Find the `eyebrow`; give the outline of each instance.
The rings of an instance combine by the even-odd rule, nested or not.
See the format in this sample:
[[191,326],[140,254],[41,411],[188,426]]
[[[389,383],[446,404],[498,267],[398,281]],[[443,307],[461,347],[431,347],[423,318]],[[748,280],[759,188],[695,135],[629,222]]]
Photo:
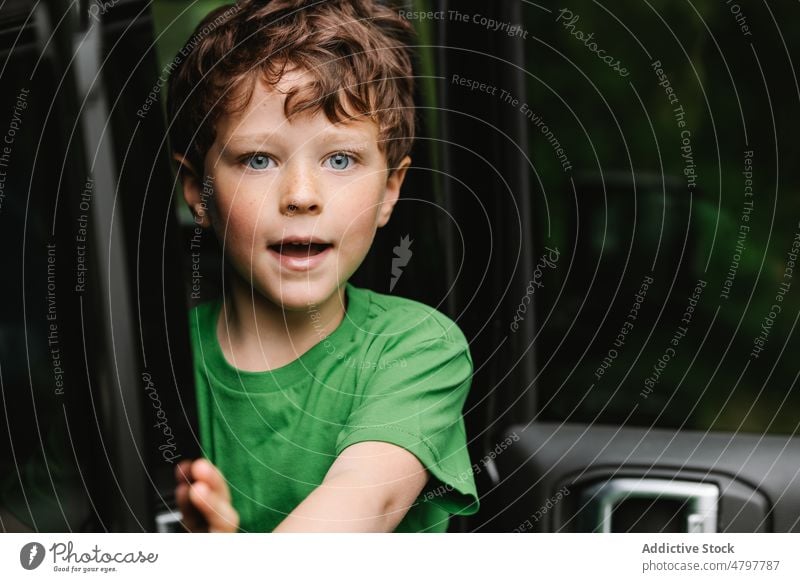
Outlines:
[[[329,142],[345,142],[360,145],[368,144],[372,141],[370,136],[364,131],[357,129],[351,130],[325,130],[313,138],[312,141]],[[225,142],[228,144],[241,144],[262,143],[271,141],[280,140],[280,132],[274,132],[233,135]]]

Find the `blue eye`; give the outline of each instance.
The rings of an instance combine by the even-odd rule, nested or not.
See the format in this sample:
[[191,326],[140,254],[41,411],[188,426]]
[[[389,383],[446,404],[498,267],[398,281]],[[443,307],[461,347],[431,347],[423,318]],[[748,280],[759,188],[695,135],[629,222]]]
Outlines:
[[348,168],[353,157],[343,152],[339,152],[327,158],[330,162],[330,167],[337,170],[344,170]]
[[262,154],[254,154],[245,160],[248,167],[249,168],[257,170],[262,170],[267,168],[271,159],[267,156]]

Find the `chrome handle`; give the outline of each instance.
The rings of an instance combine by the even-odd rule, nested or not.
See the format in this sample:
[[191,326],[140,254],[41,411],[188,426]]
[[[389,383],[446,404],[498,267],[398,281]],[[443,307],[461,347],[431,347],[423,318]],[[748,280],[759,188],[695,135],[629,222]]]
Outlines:
[[614,508],[619,502],[632,498],[659,499],[676,499],[685,501],[689,512],[685,529],[689,533],[716,533],[719,491],[716,485],[705,483],[659,479],[618,478],[599,483],[587,489],[583,494],[583,502],[591,518],[595,532],[611,533],[612,529],[612,516]]
[[164,511],[155,515],[156,531],[159,533],[181,533],[185,531],[181,524],[182,516],[181,512],[177,510],[170,511]]

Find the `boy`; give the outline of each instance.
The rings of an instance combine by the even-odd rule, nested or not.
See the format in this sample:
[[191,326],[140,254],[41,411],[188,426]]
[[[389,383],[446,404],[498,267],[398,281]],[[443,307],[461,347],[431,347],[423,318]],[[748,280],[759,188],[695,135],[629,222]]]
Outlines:
[[445,531],[450,514],[473,514],[478,506],[461,412],[470,384],[472,364],[467,342],[455,323],[436,311],[419,303],[356,288],[347,282],[368,252],[377,229],[388,222],[409,165],[414,131],[413,85],[409,44],[414,30],[396,12],[374,0],[252,1],[217,8],[199,25],[170,81],[168,105],[171,141],[185,197],[198,225],[212,229],[223,247],[226,262],[224,299],[192,309],[191,319],[201,443],[206,459],[178,464],[176,496],[188,530],[197,531]]

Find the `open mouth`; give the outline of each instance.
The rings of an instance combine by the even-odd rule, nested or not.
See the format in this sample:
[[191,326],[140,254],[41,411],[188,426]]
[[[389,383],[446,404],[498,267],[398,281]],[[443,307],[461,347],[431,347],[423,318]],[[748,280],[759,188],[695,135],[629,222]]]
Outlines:
[[283,256],[302,258],[318,255],[333,245],[326,243],[308,243],[292,242],[290,243],[280,243],[272,245],[268,247]]

